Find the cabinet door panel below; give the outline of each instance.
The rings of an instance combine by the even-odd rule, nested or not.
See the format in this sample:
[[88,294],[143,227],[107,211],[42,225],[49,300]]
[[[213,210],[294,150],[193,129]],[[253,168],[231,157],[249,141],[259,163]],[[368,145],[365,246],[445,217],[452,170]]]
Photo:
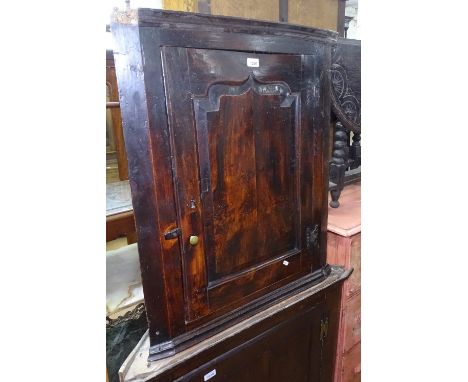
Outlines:
[[311,380],[317,381],[320,374],[320,364],[311,365],[311,362],[320,361],[320,349],[319,330],[311,330],[320,328],[320,305],[313,310],[292,319],[273,328],[215,359],[211,362],[198,368],[193,372],[177,380],[177,382],[193,382],[204,381],[206,376],[217,374],[208,380],[228,382],[248,382],[257,381],[280,382],[304,382],[309,381],[309,373],[312,369],[314,374]]

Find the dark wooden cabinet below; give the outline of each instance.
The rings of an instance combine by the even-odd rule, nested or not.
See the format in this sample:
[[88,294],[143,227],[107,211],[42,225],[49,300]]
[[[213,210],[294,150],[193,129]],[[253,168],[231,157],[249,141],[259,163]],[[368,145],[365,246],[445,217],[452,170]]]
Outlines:
[[339,305],[342,283],[350,272],[334,266],[327,280],[296,294],[217,334],[171,357],[148,363],[147,358],[150,347],[147,333],[121,367],[120,378],[122,382],[167,382],[171,381],[184,382],[215,381],[230,382],[332,382],[339,318]]

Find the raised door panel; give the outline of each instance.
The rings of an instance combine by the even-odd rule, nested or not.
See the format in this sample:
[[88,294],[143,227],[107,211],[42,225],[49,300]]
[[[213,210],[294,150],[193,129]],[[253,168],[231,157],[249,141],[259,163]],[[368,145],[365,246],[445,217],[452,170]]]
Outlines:
[[[205,231],[213,240],[206,245],[210,281],[215,281],[247,267],[292,251],[297,253],[299,228],[298,214],[294,215],[290,211],[298,211],[298,183],[296,163],[296,126],[294,114],[296,97],[259,93],[268,91],[269,87],[250,78],[239,86],[219,85],[219,105],[214,105],[206,98],[195,100],[197,120],[197,136],[199,148],[207,143],[210,151],[198,154],[202,173],[202,197]],[[271,92],[287,92],[283,85],[271,85]]]
[[[312,152],[303,141],[311,138],[312,126],[302,127],[302,121],[306,118],[301,111],[301,101],[304,95],[302,76],[303,55],[257,54],[242,52],[164,47],[163,60],[169,123],[173,152],[174,179],[181,237],[182,267],[187,305],[186,320],[192,321],[228,307],[238,306],[311,272],[315,248],[311,239],[318,233],[318,227],[314,226],[314,207],[310,190],[313,167]],[[198,244],[190,245],[189,236],[198,236]]]

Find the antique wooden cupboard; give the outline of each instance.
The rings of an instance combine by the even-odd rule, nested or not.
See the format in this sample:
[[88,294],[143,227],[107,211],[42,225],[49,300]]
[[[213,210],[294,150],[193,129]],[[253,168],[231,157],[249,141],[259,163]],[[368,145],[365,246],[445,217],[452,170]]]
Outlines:
[[322,282],[295,294],[276,304],[173,356],[148,363],[146,356],[151,348],[146,334],[121,366],[119,374],[121,382],[167,382],[171,381],[196,382],[202,381],[245,382],[259,381],[272,382],[308,382],[332,381],[339,311],[338,301],[341,293],[341,281],[350,273],[333,266],[330,276]]
[[294,294],[326,279],[331,272],[326,260],[328,168],[328,143],[330,112],[329,72],[332,46],[336,41],[335,32],[284,24],[147,9],[114,12],[111,28],[116,44],[114,52],[138,241],[150,339],[149,360],[156,360],[176,353]]

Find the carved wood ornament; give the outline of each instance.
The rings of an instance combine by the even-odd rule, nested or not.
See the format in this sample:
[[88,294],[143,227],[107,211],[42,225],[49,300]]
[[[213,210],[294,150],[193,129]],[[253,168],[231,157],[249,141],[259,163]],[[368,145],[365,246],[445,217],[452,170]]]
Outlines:
[[[330,188],[331,198],[330,207],[337,208],[340,204],[338,200],[344,185],[360,179],[360,171],[358,170],[351,174],[345,175],[346,171],[358,169],[361,164],[361,148],[360,144],[361,136],[361,77],[360,56],[361,52],[360,41],[347,39],[338,39],[338,45],[333,49],[332,58],[332,63],[330,71],[331,77],[331,88],[332,108],[335,118],[333,140],[333,152],[330,164]],[[353,132],[351,145],[351,132]]]
[[339,44],[333,49],[332,56],[331,75],[332,93],[332,108],[334,113],[347,129],[360,134],[361,124],[361,102],[360,69],[360,41],[339,39]]

